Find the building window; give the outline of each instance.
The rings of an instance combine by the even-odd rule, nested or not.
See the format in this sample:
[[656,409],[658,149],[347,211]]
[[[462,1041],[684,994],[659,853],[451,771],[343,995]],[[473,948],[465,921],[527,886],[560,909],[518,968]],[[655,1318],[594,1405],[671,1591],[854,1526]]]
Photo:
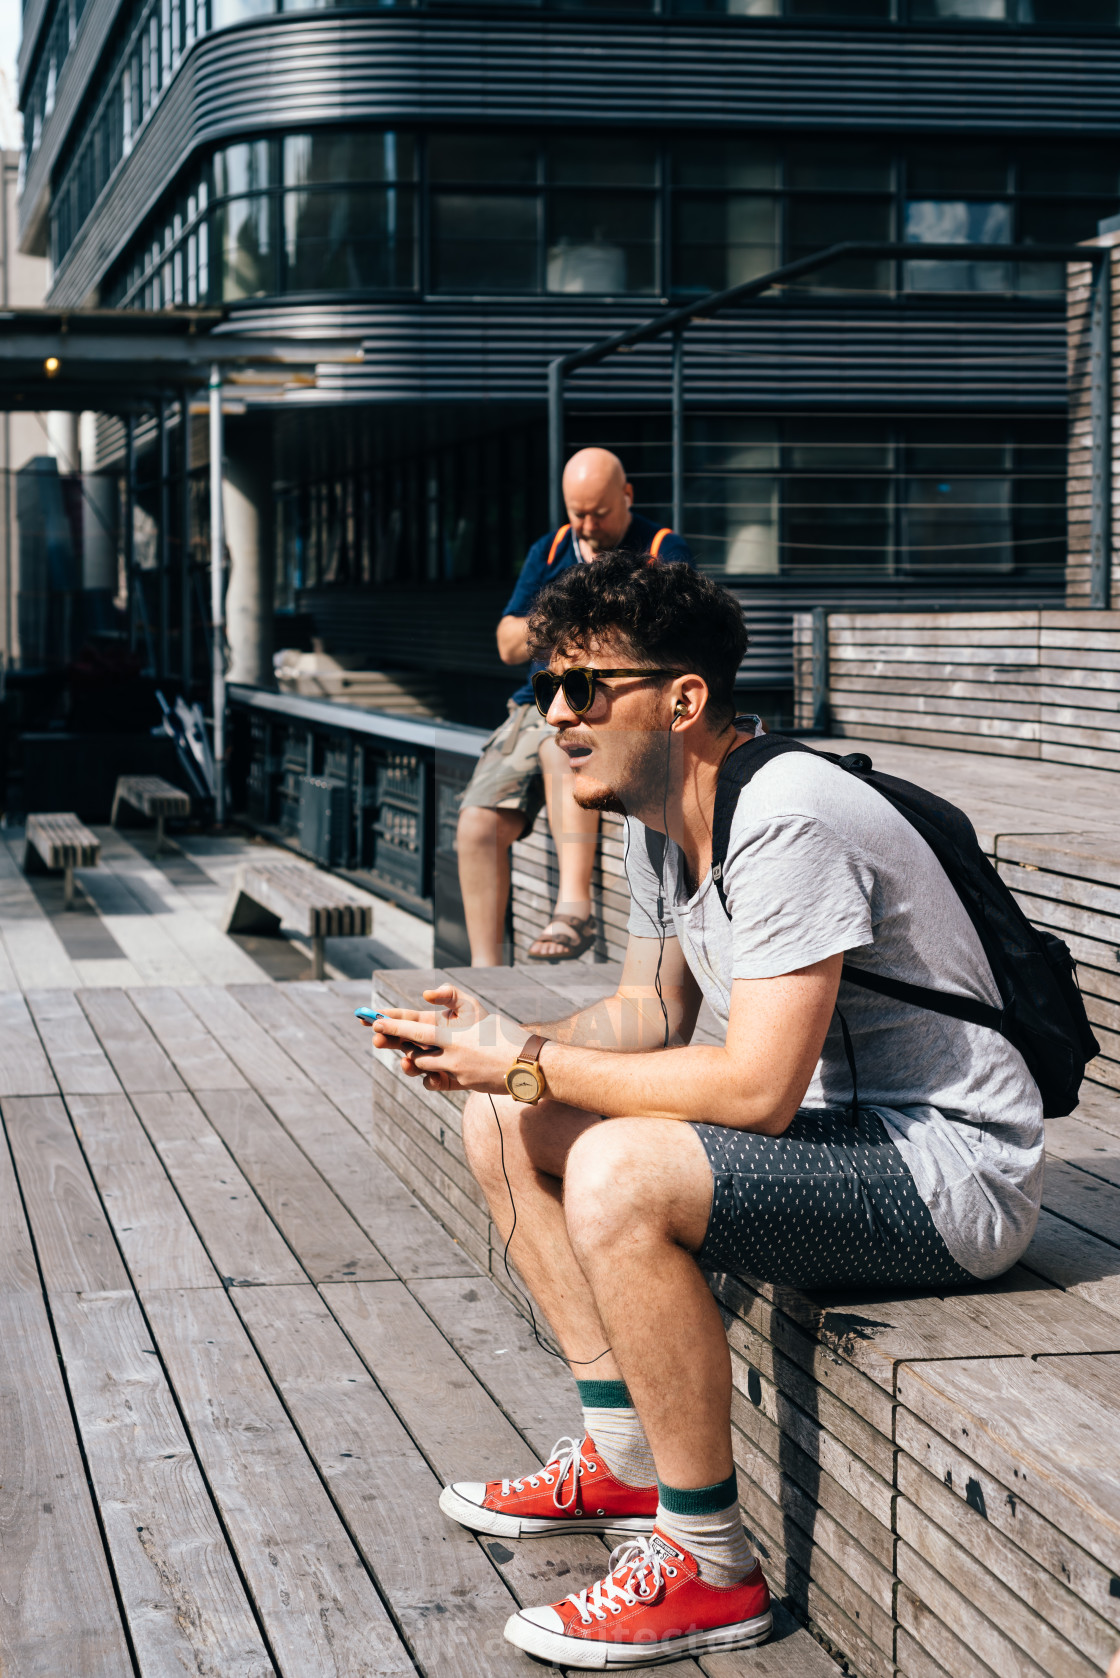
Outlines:
[[289,136],[282,143],[285,290],[411,289],[415,284],[416,240],[415,143],[413,136],[390,133],[327,133]]
[[431,286],[437,290],[476,291],[538,291],[540,284],[540,164],[538,144],[529,136],[469,133],[431,135],[428,145],[428,174],[430,189]]
[[546,163],[549,189],[547,207],[546,290],[559,293],[638,293],[659,290],[657,218],[658,152],[654,142],[627,136],[613,136],[604,144],[602,135],[557,136],[548,143]]

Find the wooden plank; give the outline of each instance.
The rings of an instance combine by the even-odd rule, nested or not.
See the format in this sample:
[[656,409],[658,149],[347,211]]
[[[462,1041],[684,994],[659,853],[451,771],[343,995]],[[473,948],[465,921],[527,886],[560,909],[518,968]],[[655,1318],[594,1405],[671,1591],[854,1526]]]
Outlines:
[[840,1678],[841,1670],[816,1641],[775,1598],[772,1604],[774,1627],[769,1642],[753,1651],[701,1657],[700,1668],[710,1678]]
[[214,1130],[192,1096],[184,1092],[156,1093],[134,1096],[135,1108],[225,1286],[305,1282],[306,1275],[219,1135]]
[[809,1336],[772,1303],[753,1290],[740,1278],[721,1275],[709,1278],[716,1300],[732,1320],[726,1324],[730,1346],[780,1386],[778,1355],[796,1365],[815,1385],[834,1395],[848,1408],[854,1410],[871,1426],[888,1439],[892,1436],[894,1408],[891,1396],[838,1355]]
[[107,833],[103,865],[120,879],[148,915],[159,917],[159,926],[205,982],[225,984],[251,981],[260,976],[260,969],[252,958],[214,924],[213,911],[220,907],[220,895],[209,890],[178,889],[169,875],[111,829]]
[[[805,1551],[805,1539],[799,1528],[791,1523],[788,1536],[798,1550],[812,1555],[813,1571],[811,1575],[786,1545],[786,1525],[781,1511],[758,1496],[752,1500],[755,1506],[745,1523],[747,1535],[760,1558],[772,1592],[825,1634],[835,1649],[862,1678],[894,1678],[893,1627],[865,1594],[853,1586],[841,1569],[820,1549]],[[877,1644],[870,1634],[873,1625],[881,1641]],[[881,1645],[891,1642],[891,1651]]]
[[331,1189],[255,1091],[202,1091],[197,1100],[312,1281],[387,1280],[394,1272]]
[[1047,1159],[1042,1203],[1045,1209],[1108,1241],[1120,1244],[1120,1190],[1051,1156]]
[[[748,1440],[758,1441],[774,1455],[775,1434],[795,1445],[817,1470],[826,1472],[886,1530],[891,1527],[893,1465],[890,1479],[876,1473],[839,1439],[823,1430],[817,1418],[785,1399],[778,1405],[766,1402],[765,1390],[748,1383],[745,1366],[738,1360],[733,1360],[734,1408],[737,1424]],[[783,1466],[781,1450],[774,1458]]]
[[1023,1266],[1091,1303],[1099,1309],[1120,1318],[1120,1269],[1116,1247],[1050,1213],[1044,1208],[1040,1214],[1034,1238],[1022,1261]]
[[223,1289],[146,1292],[144,1305],[207,1480],[281,1672],[307,1678],[414,1678],[414,1670],[355,1548]]
[[950,1678],[943,1668],[921,1647],[910,1633],[900,1627],[896,1636],[896,1661],[902,1678]]
[[132,1002],[164,1049],[187,1086],[193,1090],[221,1089],[228,1090],[248,1088],[248,1082],[174,987],[139,987],[130,994]]
[[305,1286],[237,1291],[234,1302],[354,1540],[365,1557],[422,1672],[436,1678],[475,1678],[482,1668],[503,1678],[524,1678],[524,1659],[502,1636],[505,1621],[518,1606],[478,1541],[439,1512],[440,1484],[315,1290]]
[[[900,1533],[1014,1640],[1021,1644],[1025,1633],[1029,1653],[1040,1630],[1045,1639],[1047,1627],[1060,1634],[1058,1678],[1065,1678],[1066,1654],[1071,1653],[1069,1671],[1104,1669],[1118,1645],[1117,1628],[1097,1614],[1073,1588],[1039,1563],[993,1523],[980,1481],[971,1473],[955,1493],[904,1452],[899,1455],[898,1490],[910,1507],[919,1510],[953,1548],[939,1557],[937,1540],[908,1516],[898,1524]],[[987,1585],[992,1577],[1004,1587],[994,1591]],[[1007,1494],[1001,1489],[1001,1503],[1007,1506]],[[1084,1657],[1097,1667],[1079,1665]]]
[[1017,1265],[995,1281],[952,1296],[946,1304],[1015,1346],[1016,1350],[1031,1355],[1120,1351],[1120,1320],[1088,1302],[1042,1281]]
[[27,1212],[34,1235],[44,1286],[51,1291],[94,1294],[116,1292],[130,1288],[129,1276],[111,1233],[68,1114],[60,1097],[3,1098],[3,1114]]
[[[744,1480],[738,1492],[746,1529],[770,1549],[770,1570],[777,1570],[778,1595],[784,1595],[781,1571],[783,1563],[787,1571],[785,1586],[789,1589],[788,1569],[792,1563],[805,1577],[813,1581],[866,1637],[881,1658],[893,1655],[893,1584],[891,1574],[874,1563],[837,1525],[808,1506],[806,1526],[800,1523],[794,1505],[775,1505],[754,1481]],[[873,1575],[874,1596],[862,1587],[869,1575]]]
[[1081,1392],[1095,1399],[1120,1419],[1120,1357],[1116,1354],[1096,1354],[1077,1358],[1059,1356],[1047,1358],[1045,1364],[1047,1371]]
[[23,996],[18,993],[0,993],[0,1097],[56,1094],[58,1086]]
[[22,990],[73,986],[80,982],[78,974],[49,918],[42,909],[19,869],[8,845],[0,842],[0,922],[7,960]]
[[833,1519],[863,1550],[886,1570],[894,1570],[894,1537],[890,1526],[869,1511],[792,1439],[766,1417],[758,1405],[748,1428],[743,1420],[747,1413],[738,1394],[734,1399],[733,1452],[742,1480],[759,1488],[778,1508],[818,1509]]
[[50,1060],[51,1068],[64,1094],[119,1093],[121,1086],[72,991],[30,991],[26,999],[40,1037]]
[[400,1133],[393,1135],[387,1133],[372,1137],[372,1145],[387,1165],[411,1191],[419,1202],[441,1225],[484,1274],[490,1269],[491,1257],[488,1233],[480,1237],[476,1231],[461,1214],[460,1210],[446,1201],[440,1188],[436,1187],[416,1165],[416,1151]]
[[1120,1459],[1101,1451],[1101,1439],[1116,1437],[1117,1413],[1055,1378],[1047,1369],[1048,1359],[981,1358],[902,1367],[898,1374],[899,1401],[1002,1482],[1114,1572],[1120,1575]]
[[154,1678],[180,1678],[184,1672],[212,1672],[236,1678],[271,1678],[276,1672],[262,1639],[137,1300],[131,1292],[110,1294],[51,1293],[50,1303],[90,1471],[140,1669]]
[[944,1624],[918,1594],[907,1585],[900,1583],[897,1592],[897,1615],[900,1633],[905,1633],[915,1647],[929,1657],[935,1672],[946,1672],[953,1678],[1004,1678],[1003,1672],[996,1674],[985,1664],[971,1647]]
[[0,1141],[0,1428],[0,1670],[46,1678],[63,1673],[78,1678],[122,1678],[132,1667],[73,1424],[8,1148]]
[[181,994],[211,1035],[240,1070],[251,1086],[263,1095],[290,1090],[311,1091],[314,1087],[311,1081],[250,1014],[218,986],[194,986]]
[[819,1301],[801,1290],[758,1282],[758,1293],[839,1358],[846,1361],[893,1394],[897,1369],[903,1363],[1016,1354],[1012,1343],[945,1307],[945,1302],[933,1296],[869,1301],[862,1295],[831,1294]]
[[105,926],[140,976],[141,983],[166,984],[199,984],[207,975],[188,957],[171,936],[166,924],[172,914],[159,899],[154,903],[132,889],[129,877],[107,867],[82,873],[82,888],[97,910]]
[[[976,1608],[972,1599],[956,1590],[941,1572],[906,1542],[900,1541],[898,1549],[898,1574],[900,1582],[914,1592],[930,1613],[953,1631],[979,1660],[1003,1678],[1042,1678],[1048,1671],[1001,1632]],[[1072,1662],[1068,1669],[1069,1678],[1081,1678],[1093,1669]],[[923,1531],[930,1532],[929,1523],[924,1523]],[[980,1586],[978,1569],[975,1585]]]
[[[409,1289],[439,1330],[543,1460],[557,1437],[577,1434],[582,1426],[579,1400],[567,1363],[541,1350],[529,1323],[490,1283],[481,1279],[414,1280]],[[548,1340],[547,1327],[540,1328],[542,1339]]]
[[128,1100],[122,1096],[71,1097],[68,1105],[113,1230],[135,1284],[141,1288],[214,1288],[221,1283],[152,1145]]
[[1087,1084],[1082,1086],[1079,1103],[1073,1117],[1095,1127],[1108,1131],[1112,1136],[1120,1138],[1120,1096]]
[[[752,1460],[755,1472],[740,1475],[739,1497],[749,1525],[753,1514],[765,1521],[772,1506],[782,1510],[781,1532],[787,1549],[811,1572],[811,1546],[815,1546],[832,1559],[859,1590],[889,1616],[893,1611],[893,1542],[884,1543],[888,1531],[875,1527],[878,1555],[863,1546],[858,1535],[819,1501],[819,1487],[807,1488],[781,1470],[781,1466],[757,1453]],[[831,1478],[818,1471],[817,1479],[828,1491]],[[790,1528],[797,1526],[800,1536],[795,1538]],[[784,1439],[779,1449],[785,1451]]]
[[143,1672],[177,1678],[188,1669],[226,1671],[234,1678],[260,1678],[273,1673],[174,1402],[63,1104],[56,1097],[5,1100],[4,1114],[76,1414],[127,1619]]
[[269,1105],[281,1123],[318,1170],[397,1275],[406,1278],[476,1275],[478,1270],[370,1146],[366,1138],[327,1098],[318,1093],[309,1097],[290,1093],[271,1095]]
[[1120,1135],[1115,1135],[1072,1117],[1047,1121],[1046,1128],[1047,1153],[1086,1173],[1100,1178],[1120,1189]]
[[183,1090],[182,1080],[136,1010],[129,996],[118,990],[86,990],[77,993],[81,1005],[125,1090],[129,1093]]
[[370,1040],[369,1030],[353,1018],[353,1008],[339,1007],[338,1012],[351,1026],[349,1051],[340,1052],[338,1040],[329,1036],[315,1025],[306,1012],[295,1004],[281,987],[264,985],[240,985],[230,988],[228,992],[298,1064],[307,1077],[330,1098],[355,1094],[369,1097],[371,1087],[368,1063]]

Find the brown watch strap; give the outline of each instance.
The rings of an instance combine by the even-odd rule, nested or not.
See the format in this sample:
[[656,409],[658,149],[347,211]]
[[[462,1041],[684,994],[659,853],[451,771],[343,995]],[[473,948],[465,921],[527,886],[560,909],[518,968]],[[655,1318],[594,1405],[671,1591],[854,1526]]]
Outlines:
[[518,1061],[524,1062],[537,1063],[541,1052],[548,1039],[538,1033],[529,1037],[518,1057]]

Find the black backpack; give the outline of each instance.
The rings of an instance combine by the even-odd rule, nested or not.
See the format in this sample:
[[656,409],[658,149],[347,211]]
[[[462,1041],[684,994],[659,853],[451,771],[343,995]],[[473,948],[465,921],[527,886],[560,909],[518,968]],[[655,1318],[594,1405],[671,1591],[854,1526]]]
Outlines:
[[[1099,1053],[1076,979],[1072,953],[1061,939],[1031,924],[982,850],[970,821],[961,810],[923,788],[874,770],[870,757],[858,752],[845,756],[818,752],[796,740],[769,733],[749,741],[727,755],[719,775],[713,823],[712,873],[725,914],[727,907],[722,871],[738,796],[761,766],[791,750],[822,757],[875,789],[915,828],[936,856],[976,929],[1004,1005],[999,1009],[974,999],[889,978],[844,963],[841,976],[852,984],[935,1012],[997,1030],[1020,1052],[1039,1088],[1046,1118],[1068,1115],[1075,1108],[1087,1061]],[[647,852],[658,874],[664,860],[665,836],[647,828]],[[841,1016],[845,1044],[855,1080],[848,1032]]]

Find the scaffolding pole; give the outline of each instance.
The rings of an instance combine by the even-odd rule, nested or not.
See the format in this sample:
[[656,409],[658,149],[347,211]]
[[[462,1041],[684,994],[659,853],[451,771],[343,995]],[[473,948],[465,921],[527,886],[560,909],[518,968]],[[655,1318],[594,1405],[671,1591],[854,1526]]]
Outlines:
[[212,644],[212,684],[215,821],[220,826],[225,821],[226,686],[225,679],[224,588],[224,544],[222,490],[224,452],[221,373],[216,362],[211,368],[209,383],[210,556]]

